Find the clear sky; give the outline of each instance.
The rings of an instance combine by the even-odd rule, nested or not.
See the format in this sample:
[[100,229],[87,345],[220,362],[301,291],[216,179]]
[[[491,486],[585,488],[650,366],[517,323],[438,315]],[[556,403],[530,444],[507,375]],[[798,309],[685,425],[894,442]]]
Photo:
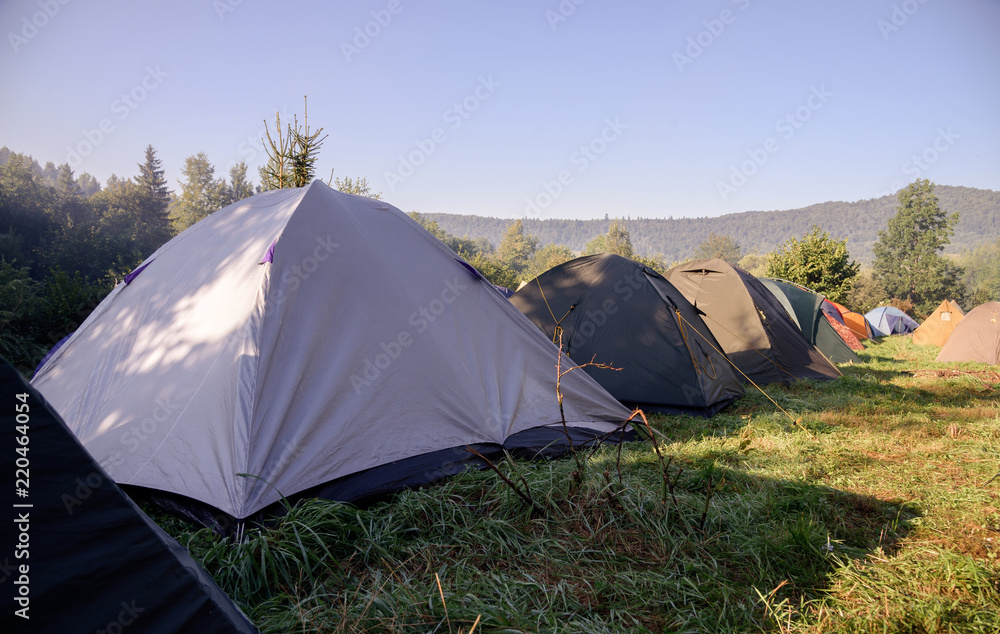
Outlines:
[[134,176],[148,144],[155,146],[172,189],[177,190],[185,157],[204,151],[221,177],[237,160],[246,159],[255,182],[264,154],[260,141],[264,119],[302,117],[304,94],[309,97],[309,124],[329,134],[320,153],[317,176],[366,177],[384,199],[406,211],[462,213],[506,217],[558,218],[708,216],[751,210],[789,209],[830,200],[858,201],[892,192],[919,177],[943,184],[1000,190],[1000,0],[712,0],[708,2],[579,0],[369,0],[350,2],[239,0],[159,1],[1,0],[0,143],[44,162],[70,162],[77,174]]

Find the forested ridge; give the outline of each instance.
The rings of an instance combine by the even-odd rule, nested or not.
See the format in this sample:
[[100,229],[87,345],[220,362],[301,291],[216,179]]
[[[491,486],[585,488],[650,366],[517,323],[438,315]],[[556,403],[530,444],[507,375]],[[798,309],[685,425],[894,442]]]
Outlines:
[[[878,198],[852,202],[823,202],[799,209],[778,211],[751,211],[715,217],[687,218],[633,218],[621,213],[609,213],[609,217],[623,217],[636,252],[642,254],[661,254],[667,262],[688,259],[712,233],[733,236],[745,253],[769,253],[785,240],[807,234],[815,224],[837,238],[846,239],[851,257],[868,266],[874,259],[872,248],[890,218],[896,213],[897,199],[894,194]],[[967,187],[937,185],[935,191],[942,209],[949,213],[959,212],[959,221],[945,253],[958,253],[1000,236],[1000,192]],[[574,251],[582,251],[587,242],[607,230],[608,219],[582,220],[550,219],[541,220],[525,218],[523,222],[525,232],[538,238],[542,244],[561,244]],[[423,213],[452,235],[485,238],[498,245],[511,219],[467,215]]]

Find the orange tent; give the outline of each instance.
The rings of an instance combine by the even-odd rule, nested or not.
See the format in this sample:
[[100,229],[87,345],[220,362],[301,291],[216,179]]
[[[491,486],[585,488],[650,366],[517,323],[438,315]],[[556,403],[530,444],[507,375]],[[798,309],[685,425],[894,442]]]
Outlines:
[[952,300],[945,300],[937,308],[913,333],[913,343],[919,345],[928,345],[943,346],[955,328],[965,315],[960,306]]
[[844,306],[835,302],[830,302],[840,313],[845,325],[853,332],[858,339],[863,340],[871,337],[871,332],[866,319],[862,314],[852,311]]

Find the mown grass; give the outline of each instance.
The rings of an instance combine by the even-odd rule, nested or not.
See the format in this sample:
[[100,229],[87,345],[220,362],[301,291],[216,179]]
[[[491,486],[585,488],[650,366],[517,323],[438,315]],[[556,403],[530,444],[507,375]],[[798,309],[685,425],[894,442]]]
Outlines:
[[844,367],[840,380],[766,387],[769,397],[752,393],[712,419],[660,415],[649,419],[657,440],[600,449],[589,455],[582,478],[575,478],[573,460],[528,463],[505,460],[496,466],[513,482],[525,482],[535,505],[528,504],[492,471],[469,471],[440,486],[402,493],[391,500],[363,509],[321,501],[300,504],[275,528],[250,532],[239,545],[158,515],[264,632],[807,632],[1000,632],[1000,476],[1000,429],[1000,371],[980,364],[935,364],[936,349],[915,347],[906,336],[870,344],[859,365]]

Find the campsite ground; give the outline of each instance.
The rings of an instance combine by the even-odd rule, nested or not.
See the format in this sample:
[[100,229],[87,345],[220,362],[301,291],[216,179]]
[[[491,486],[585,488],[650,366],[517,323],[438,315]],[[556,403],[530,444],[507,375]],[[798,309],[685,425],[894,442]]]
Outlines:
[[297,508],[275,529],[250,533],[238,547],[162,515],[156,515],[199,559],[264,632],[621,632],[627,631],[1000,632],[1000,370],[979,364],[937,364],[935,347],[919,348],[906,335],[868,343],[859,366],[841,366],[845,376],[830,382],[808,382],[751,393],[712,420],[667,416],[650,418],[655,439],[544,463],[504,462],[494,471],[468,472],[441,486],[408,492],[364,510],[316,501]]

